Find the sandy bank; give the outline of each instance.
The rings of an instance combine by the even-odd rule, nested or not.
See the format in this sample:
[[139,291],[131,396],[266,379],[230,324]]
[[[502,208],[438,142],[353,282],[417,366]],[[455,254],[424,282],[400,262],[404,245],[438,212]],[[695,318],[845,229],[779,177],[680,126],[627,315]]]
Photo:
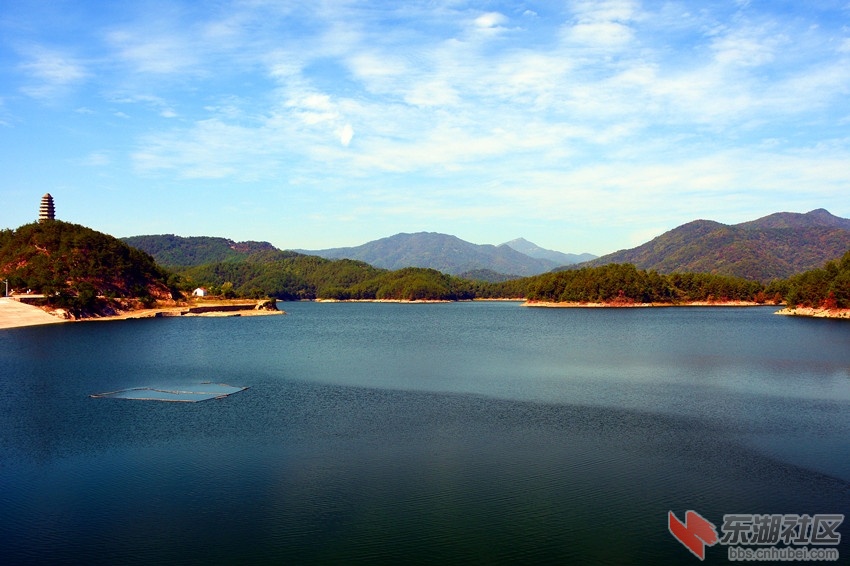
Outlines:
[[21,327],[51,324],[66,322],[66,319],[53,315],[38,307],[20,302],[11,298],[0,298],[0,329],[14,328]]
[[187,316],[216,317],[259,316],[287,314],[283,311],[261,308],[265,301],[226,301],[195,303],[179,306],[165,306],[147,309],[134,309],[118,312],[109,315],[76,319],[70,318],[65,310],[57,309],[50,311],[36,306],[25,304],[10,298],[0,298],[0,329],[14,328],[57,323],[103,321]]
[[170,306],[147,309],[131,310],[113,315],[94,318],[80,319],[85,321],[123,320],[149,318],[182,317],[223,317],[246,316],[261,316],[286,314],[285,311],[263,308],[265,301],[225,301],[196,303],[182,306]]
[[790,316],[799,316],[819,318],[850,319],[850,309],[830,309],[820,308],[802,307],[790,308],[786,307],[776,312],[775,314]]

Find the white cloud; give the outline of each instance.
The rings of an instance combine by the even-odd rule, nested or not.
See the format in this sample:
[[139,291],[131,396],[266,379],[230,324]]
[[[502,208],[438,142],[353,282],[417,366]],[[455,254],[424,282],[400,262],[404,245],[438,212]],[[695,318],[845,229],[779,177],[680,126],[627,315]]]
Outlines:
[[508,22],[508,18],[502,14],[497,12],[488,12],[478,17],[474,20],[474,24],[479,28],[489,28],[487,29],[497,28]]
[[588,21],[619,21],[624,22],[634,19],[638,10],[638,4],[633,0],[580,0],[573,3],[573,9],[578,19]]
[[343,146],[349,146],[350,143],[354,136],[354,130],[351,124],[345,124],[342,128],[338,129],[337,132],[339,136],[340,142]]
[[736,65],[744,67],[755,67],[772,62],[775,57],[775,53],[787,43],[789,39],[780,34],[772,33],[768,30],[754,29],[743,29],[713,39],[711,47],[715,52],[715,58],[718,63]]
[[24,93],[32,97],[45,99],[64,94],[73,85],[81,82],[88,77],[89,73],[81,62],[75,58],[61,51],[40,46],[35,46],[25,50],[26,61],[19,65],[19,69],[25,73],[32,81],[21,88]]
[[408,76],[412,71],[409,67],[407,61],[397,54],[389,53],[381,53],[367,50],[354,53],[346,58],[346,64],[356,79],[362,82],[365,88],[371,92],[378,93],[384,93],[396,91],[400,88],[404,77]]
[[[850,91],[849,39],[828,22],[810,22],[802,11],[791,17],[759,7],[716,6],[692,2],[666,4],[587,0],[534,11],[475,2],[393,3],[323,2],[318,3],[226,2],[198,17],[196,11],[177,9],[95,25],[85,33],[101,42],[27,50],[17,68],[26,77],[17,87],[32,96],[53,97],[90,81],[71,107],[93,116],[77,123],[98,124],[97,117],[134,117],[106,134],[119,145],[135,147],[132,157],[136,172],[180,187],[188,179],[223,179],[257,188],[275,184],[333,191],[357,203],[370,190],[369,213],[416,217],[508,219],[519,210],[525,219],[634,222],[633,234],[665,227],[664,214],[688,217],[697,209],[711,215],[730,203],[750,207],[759,199],[792,198],[788,178],[793,178],[811,194],[830,198],[846,174],[839,165],[848,154],[847,143],[831,145],[828,156],[802,155],[797,148],[830,136],[848,119],[844,103]],[[90,166],[121,160],[118,153],[86,149]],[[599,204],[626,202],[623,212]],[[14,115],[8,98],[2,115]]]
[[457,105],[460,101],[460,97],[456,89],[450,85],[443,79],[436,79],[429,82],[411,85],[412,91],[404,95],[404,100],[409,104],[420,107],[444,107]]
[[80,161],[81,165],[93,167],[100,167],[108,165],[111,163],[111,159],[108,153],[103,151],[96,151],[90,153]]
[[131,94],[122,94],[113,96],[110,100],[117,104],[141,104],[156,110],[159,116],[166,118],[174,118],[179,115],[168,102],[161,97],[155,95],[139,93]]
[[594,47],[605,47],[616,48],[624,46],[631,42],[634,36],[632,29],[628,26],[619,22],[603,21],[596,22],[578,23],[570,27],[568,31],[568,39],[573,42]]
[[292,110],[293,115],[297,117],[306,125],[311,126],[325,122],[337,120],[340,116],[338,109],[329,96],[325,94],[315,93],[308,93],[287,101],[285,106]]
[[159,34],[151,30],[119,30],[110,32],[106,36],[107,43],[112,46],[118,59],[128,65],[132,71],[136,73],[162,75],[182,74],[198,67],[200,62],[197,56],[198,48],[186,40],[186,35],[177,33],[167,34]]
[[637,17],[637,8],[635,3],[627,0],[604,0],[602,1],[586,1],[576,2],[574,6],[574,20],[565,28],[565,34],[567,41],[581,45],[597,48],[619,49],[632,42],[634,38],[634,31],[630,24]]
[[251,178],[256,172],[255,168],[248,169],[251,160],[263,152],[262,147],[253,145],[259,142],[249,129],[225,124],[215,119],[199,121],[191,132],[175,132],[146,136],[140,148],[131,155],[137,170],[143,173],[153,173],[167,171],[176,171],[182,178],[195,179],[216,179],[233,176],[242,173],[242,178]]

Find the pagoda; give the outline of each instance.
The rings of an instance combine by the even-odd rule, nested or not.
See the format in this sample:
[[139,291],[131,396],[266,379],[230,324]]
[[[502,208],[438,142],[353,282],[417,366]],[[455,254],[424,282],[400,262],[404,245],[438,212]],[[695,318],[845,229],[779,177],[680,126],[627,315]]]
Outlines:
[[39,216],[38,221],[41,223],[55,219],[55,211],[53,198],[48,192],[42,197],[39,212]]

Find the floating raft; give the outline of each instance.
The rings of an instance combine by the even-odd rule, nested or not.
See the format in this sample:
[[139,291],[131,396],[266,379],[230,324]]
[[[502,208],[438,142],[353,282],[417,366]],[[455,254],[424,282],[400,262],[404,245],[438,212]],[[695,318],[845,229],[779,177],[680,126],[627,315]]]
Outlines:
[[184,402],[195,402],[213,399],[219,399],[243,391],[249,387],[236,387],[228,385],[209,382],[204,382],[196,385],[182,385],[171,387],[140,387],[125,389],[117,391],[89,395],[93,398],[110,398],[149,401]]

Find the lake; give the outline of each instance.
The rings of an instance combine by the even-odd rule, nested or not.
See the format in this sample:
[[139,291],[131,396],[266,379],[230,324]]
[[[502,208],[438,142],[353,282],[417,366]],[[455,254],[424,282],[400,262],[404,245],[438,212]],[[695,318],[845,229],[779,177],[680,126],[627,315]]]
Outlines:
[[[850,323],[775,316],[775,308],[535,309],[504,301],[442,304],[281,303],[288,316],[237,318],[169,318],[72,324],[0,330],[0,564],[92,564],[473,563],[595,564],[700,563],[667,530],[667,514],[694,510],[719,527],[725,514],[832,514],[850,512]],[[191,404],[89,397],[126,388],[191,385],[206,381],[249,388],[228,397]],[[707,548],[706,563],[727,563],[725,547]],[[842,524],[841,556],[850,556],[848,525]]]

